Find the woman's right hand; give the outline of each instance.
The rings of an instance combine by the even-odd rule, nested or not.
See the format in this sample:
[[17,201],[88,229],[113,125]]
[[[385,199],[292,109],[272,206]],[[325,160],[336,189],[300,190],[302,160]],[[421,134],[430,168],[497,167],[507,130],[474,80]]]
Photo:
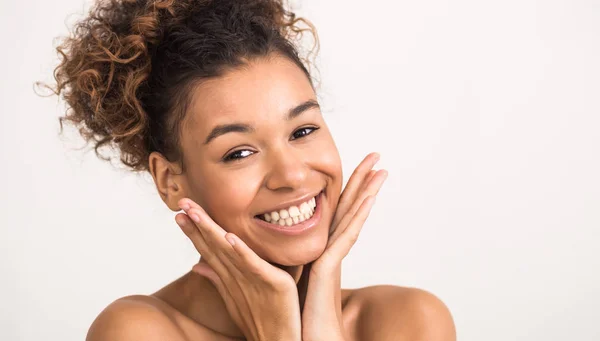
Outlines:
[[298,294],[295,281],[289,273],[270,264],[258,256],[237,236],[224,230],[210,218],[208,214],[196,203],[187,198],[179,201],[179,206],[186,212],[176,215],[175,220],[192,242],[204,260],[195,265],[193,271],[209,279],[217,289],[224,301],[229,314],[248,340],[253,341],[301,341],[301,320]]

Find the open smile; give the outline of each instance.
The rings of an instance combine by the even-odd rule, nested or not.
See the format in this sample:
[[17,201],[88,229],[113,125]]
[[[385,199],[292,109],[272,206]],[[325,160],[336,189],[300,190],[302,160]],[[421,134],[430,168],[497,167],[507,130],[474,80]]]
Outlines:
[[288,235],[297,235],[311,229],[319,223],[321,216],[323,190],[320,193],[298,204],[258,215],[254,217],[258,225],[269,229],[278,232]]

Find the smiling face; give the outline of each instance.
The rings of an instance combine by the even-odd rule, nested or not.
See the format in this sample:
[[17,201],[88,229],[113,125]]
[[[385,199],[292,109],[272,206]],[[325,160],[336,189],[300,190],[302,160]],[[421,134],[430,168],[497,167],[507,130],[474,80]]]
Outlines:
[[185,195],[199,204],[224,229],[237,235],[264,260],[283,265],[301,265],[315,260],[323,251],[327,242],[329,228],[338,202],[342,183],[342,169],[338,151],[318,106],[316,96],[306,76],[300,68],[286,58],[276,55],[251,61],[246,66],[229,71],[224,76],[203,82],[193,90],[191,103],[182,125],[181,144],[185,172],[180,179]]

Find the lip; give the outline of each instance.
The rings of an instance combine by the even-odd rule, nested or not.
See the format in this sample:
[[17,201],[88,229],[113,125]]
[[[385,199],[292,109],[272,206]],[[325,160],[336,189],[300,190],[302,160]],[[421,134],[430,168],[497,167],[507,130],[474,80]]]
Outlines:
[[[284,227],[277,224],[273,224],[256,217],[253,217],[258,225],[267,229],[281,234],[290,236],[294,236],[305,233],[311,230],[316,226],[317,226],[321,219],[322,201],[323,191],[316,196],[316,204],[315,211],[311,218],[300,223],[293,225],[290,227]],[[307,201],[309,199],[312,197],[308,197]],[[304,201],[300,201],[301,204]],[[282,207],[288,207],[287,205]],[[294,205],[293,203],[290,205]]]

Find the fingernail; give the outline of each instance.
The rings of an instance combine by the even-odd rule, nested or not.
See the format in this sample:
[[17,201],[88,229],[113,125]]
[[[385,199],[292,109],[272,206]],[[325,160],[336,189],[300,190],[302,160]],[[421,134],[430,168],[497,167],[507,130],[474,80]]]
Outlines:
[[184,227],[185,223],[186,222],[182,219],[176,217],[176,219],[175,219],[177,224],[181,227]]
[[235,242],[234,238],[228,235],[226,238],[227,241],[233,246],[235,246]]
[[194,222],[199,223],[200,221],[200,219],[198,215],[194,213],[193,213],[191,214],[190,215],[191,218]]

